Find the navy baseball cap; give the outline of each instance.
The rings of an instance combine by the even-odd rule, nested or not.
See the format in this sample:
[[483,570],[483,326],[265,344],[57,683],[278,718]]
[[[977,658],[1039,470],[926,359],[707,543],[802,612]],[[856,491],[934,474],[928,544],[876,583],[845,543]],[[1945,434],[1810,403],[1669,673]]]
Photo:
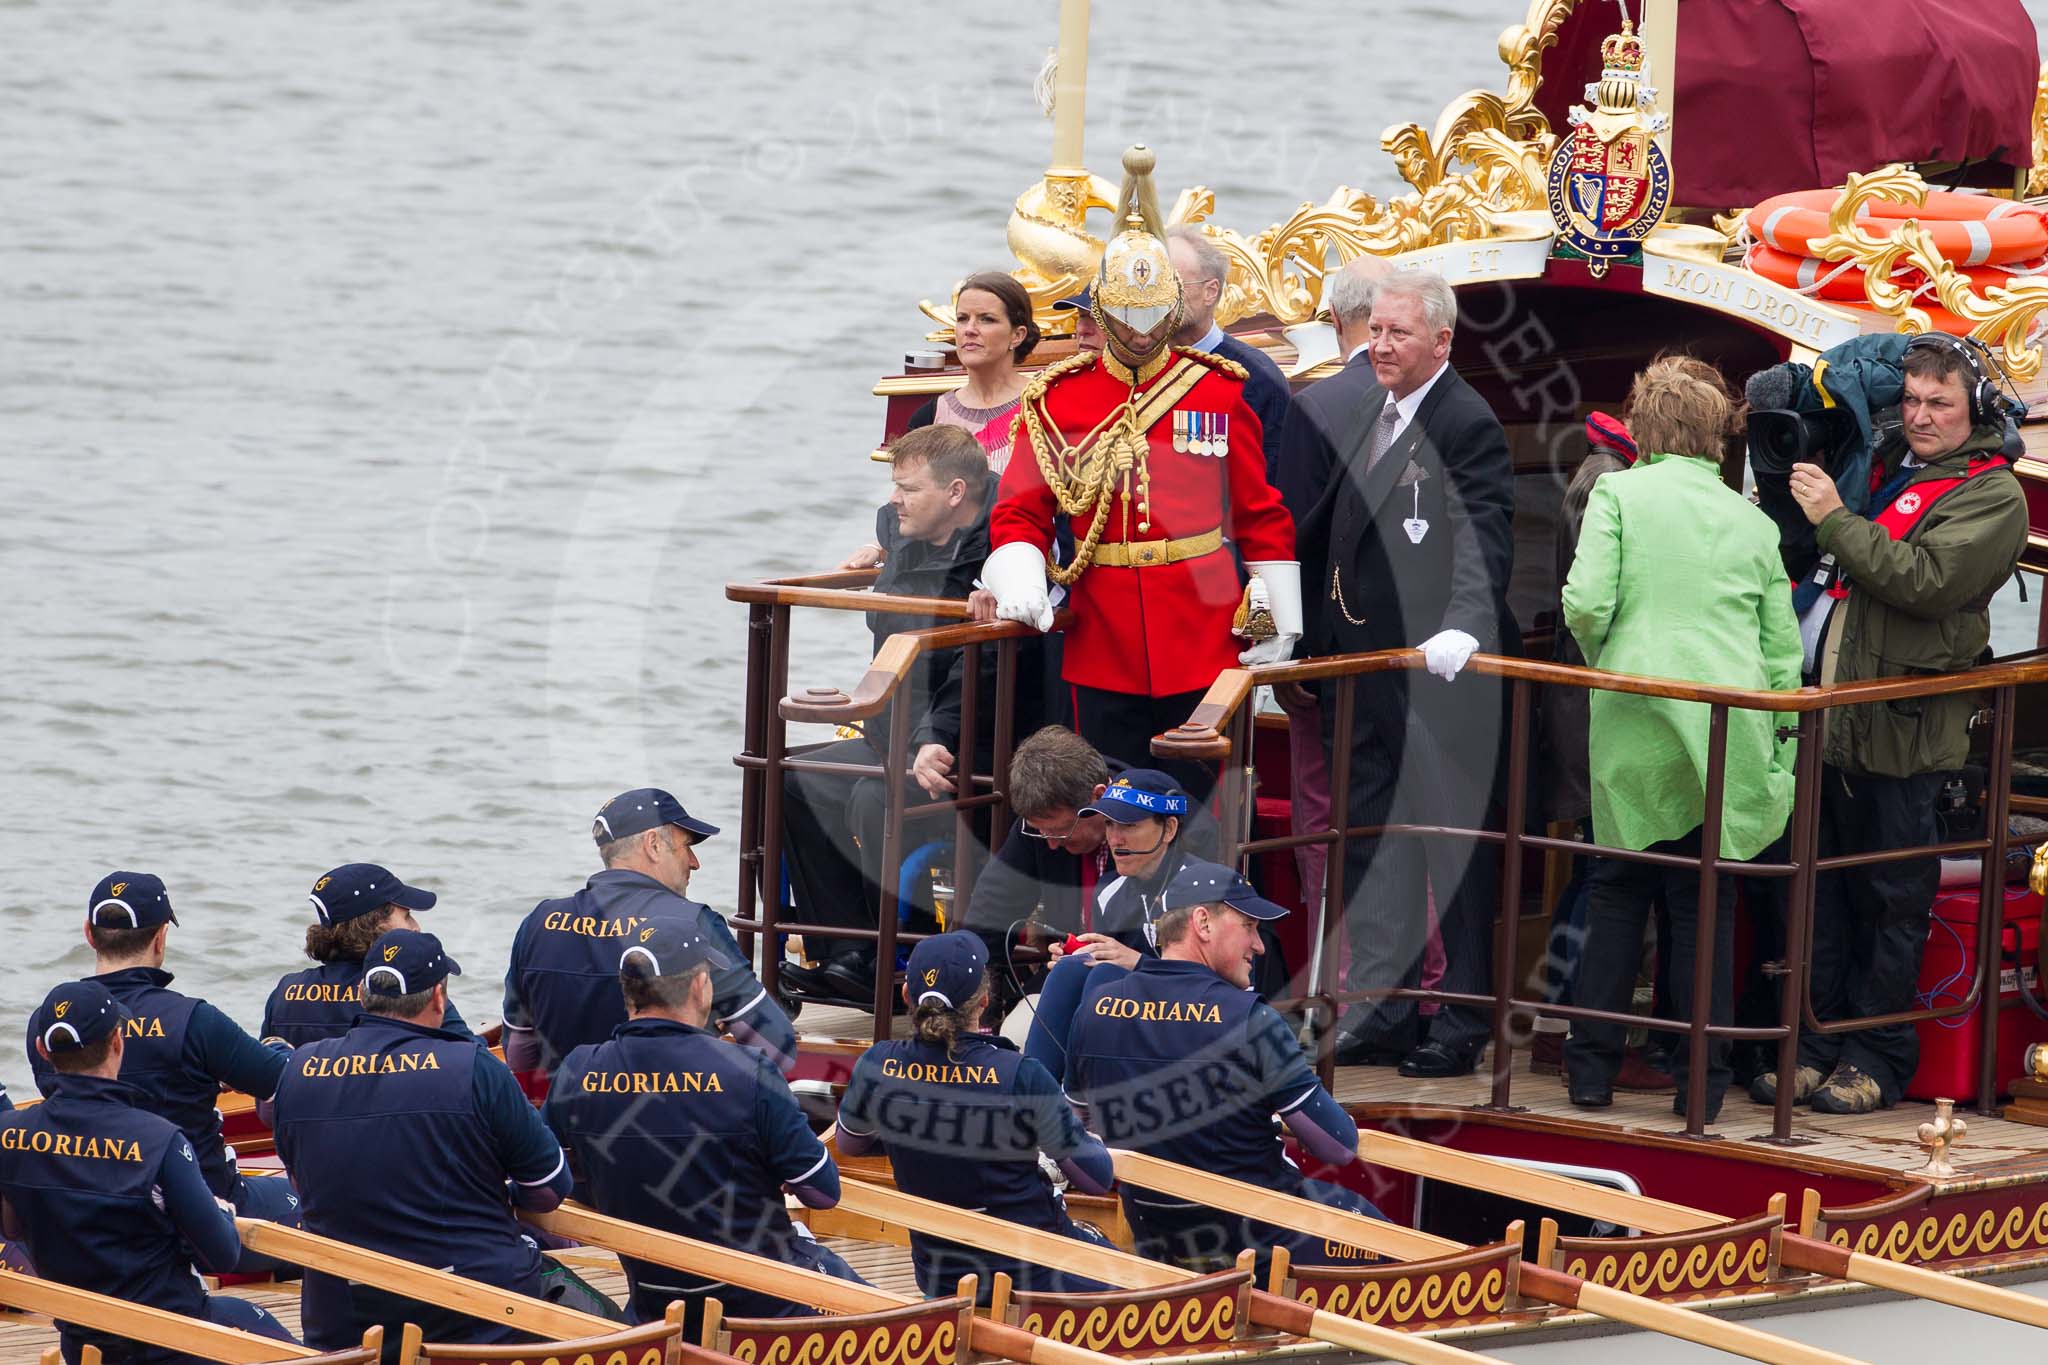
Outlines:
[[1085,311],[1092,309],[1092,283],[1078,293],[1057,301],[1051,306],[1056,309],[1071,309]]
[[978,935],[964,930],[957,930],[925,939],[916,945],[908,959],[906,981],[914,1006],[934,997],[949,1009],[958,1009],[974,998],[982,983],[987,960],[987,945]]
[[1168,774],[1157,770],[1130,769],[1117,776],[1094,802],[1080,810],[1079,815],[1100,814],[1120,824],[1132,824],[1147,818],[1187,817],[1191,806],[1190,798]]
[[94,888],[89,901],[88,921],[101,928],[142,928],[178,922],[162,881],[153,874],[115,871],[102,878]]
[[365,970],[362,985],[363,993],[392,997],[405,996],[429,989],[452,975],[462,974],[459,965],[447,956],[437,936],[417,930],[391,929],[380,935],[364,958]]
[[334,868],[315,883],[308,897],[323,924],[336,925],[382,909],[386,904],[397,904],[411,911],[426,911],[437,903],[436,893],[408,886],[385,867],[367,863],[353,863]]
[[625,792],[605,803],[594,819],[592,832],[595,843],[602,845],[666,825],[679,827],[700,839],[719,834],[719,828],[691,817],[679,801],[665,790],[644,788]]
[[634,942],[625,949],[619,961],[619,971],[622,976],[653,978],[679,976],[702,964],[717,968],[735,965],[722,947],[696,926],[680,921],[660,921],[640,929]]
[[31,1028],[46,1049],[52,1054],[86,1048],[105,1038],[130,1017],[128,1011],[99,982],[87,980],[61,983],[50,991],[32,1017]]
[[1163,892],[1162,903],[1168,911],[1200,905],[1224,904],[1256,920],[1268,921],[1280,919],[1289,913],[1286,907],[1261,897],[1246,879],[1234,869],[1210,862],[1191,860],[1176,873]]

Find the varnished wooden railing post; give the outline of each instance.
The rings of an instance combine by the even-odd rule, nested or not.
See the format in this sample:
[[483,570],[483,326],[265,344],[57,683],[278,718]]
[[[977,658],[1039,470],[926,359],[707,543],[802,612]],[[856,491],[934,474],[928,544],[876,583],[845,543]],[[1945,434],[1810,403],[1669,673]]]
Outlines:
[[780,714],[779,700],[788,691],[790,608],[784,605],[770,607],[767,681],[765,688],[761,821],[762,845],[760,872],[760,921],[762,926],[761,979],[771,998],[777,998],[782,951],[775,928],[781,912],[784,770],[783,766],[787,745],[787,723]]
[[897,688],[890,702],[890,730],[884,764],[885,804],[881,858],[873,1004],[875,1012],[873,1036],[876,1043],[890,1038],[892,1030],[895,960],[898,923],[897,901],[901,883],[901,866],[905,852],[904,825],[906,770],[908,765],[908,734],[911,724],[908,689]]
[[[1510,680],[1509,758],[1498,915],[1495,927],[1492,1084],[1489,1108],[1509,1109],[1513,1055],[1509,1043],[1518,940],[1522,876],[1522,833],[1526,810],[1531,703],[1529,682],[1518,678]],[[1471,852],[1474,860],[1484,855],[1476,839]]]
[[[1979,1039],[1978,1113],[1994,1117],[2000,1113],[1997,1101],[2001,1079],[1997,1073],[1997,1051],[2002,978],[2005,875],[2015,717],[2016,689],[2008,684],[1995,690],[1985,816],[1989,847],[1985,852],[1980,876],[1979,961],[1986,978],[1981,995],[1983,1024]],[[2027,962],[2021,961],[2016,968],[2022,990]]]
[[1814,864],[1817,856],[1822,758],[1820,736],[1824,712],[1812,711],[1799,715],[1794,804],[1791,820],[1790,855],[1794,868],[1785,898],[1783,975],[1780,991],[1780,1022],[1787,1030],[1778,1047],[1777,1068],[1778,1083],[1771,1141],[1782,1143],[1791,1142],[1791,1125],[1802,1009],[1808,987],[1807,931],[1811,924],[1818,879]]
[[1719,702],[1711,706],[1704,814],[1701,828],[1697,910],[1695,919],[1692,1010],[1687,1037],[1689,1066],[1684,1133],[1695,1138],[1704,1136],[1708,1056],[1713,1040],[1709,1033],[1715,996],[1717,956],[1719,859],[1724,811],[1728,708]]

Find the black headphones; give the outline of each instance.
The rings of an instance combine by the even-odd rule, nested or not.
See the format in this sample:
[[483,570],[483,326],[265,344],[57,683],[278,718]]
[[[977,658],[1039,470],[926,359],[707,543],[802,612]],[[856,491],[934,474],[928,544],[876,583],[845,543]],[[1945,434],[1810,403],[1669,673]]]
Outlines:
[[2004,376],[1987,345],[1976,337],[1960,338],[1945,332],[1933,331],[1914,335],[1908,343],[1906,355],[1917,349],[1942,349],[1959,358],[1973,379],[1967,386],[1972,427],[2005,420],[2005,409],[1999,394],[1999,382]]

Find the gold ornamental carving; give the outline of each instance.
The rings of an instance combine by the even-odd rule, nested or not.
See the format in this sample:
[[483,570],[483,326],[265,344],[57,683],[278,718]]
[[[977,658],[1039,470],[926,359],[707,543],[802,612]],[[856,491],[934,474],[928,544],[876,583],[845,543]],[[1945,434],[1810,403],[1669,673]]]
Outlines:
[[1702,1241],[1686,1246],[1666,1246],[1654,1252],[1636,1250],[1595,1258],[1576,1253],[1561,1266],[1565,1273],[1632,1294],[1665,1297],[1707,1296],[1752,1288],[1766,1280],[1769,1272],[1770,1241],[1763,1236],[1747,1240]]
[[1830,1229],[1829,1239],[1834,1245],[1882,1259],[1912,1264],[2041,1250],[2048,1245],[2048,1202],[2031,1208],[2021,1207],[1950,1215],[1930,1214],[1852,1228]]
[[2048,63],[2043,63],[2037,82],[2037,93],[2031,121],[2033,154],[2032,165],[2025,187],[2025,194],[2030,197],[2048,193]]
[[1469,1319],[1506,1310],[1506,1273],[1500,1265],[1460,1271],[1450,1276],[1440,1273],[1324,1283],[1305,1281],[1298,1286],[1297,1299],[1313,1308],[1360,1321],[1395,1326]]
[[732,1341],[729,1354],[749,1365],[950,1365],[957,1357],[958,1325],[950,1320],[928,1325],[914,1320],[897,1327],[886,1324],[864,1329],[844,1328],[806,1330],[799,1319],[791,1323],[788,1333],[763,1334],[751,1332]]
[[1116,1306],[1098,1305],[1091,1308],[1029,1309],[1018,1321],[1022,1330],[1093,1351],[1124,1354],[1162,1350],[1183,1350],[1230,1339],[1236,1328],[1236,1296],[1225,1294],[1213,1298],[1161,1299],[1146,1303],[1128,1303]]
[[[1382,201],[1364,191],[1340,185],[1320,204],[1305,202],[1290,218],[1248,235],[1206,224],[1214,208],[1214,193],[1198,185],[1182,191],[1165,222],[1199,224],[1230,262],[1230,273],[1216,312],[1222,324],[1265,312],[1286,326],[1308,321],[1318,313],[1327,274],[1359,255],[1390,255],[1451,241],[1486,238],[1510,229],[1500,216],[1545,208],[1545,171],[1557,137],[1533,101],[1542,81],[1542,60],[1580,0],[1531,0],[1523,22],[1502,32],[1496,48],[1507,69],[1506,92],[1470,91],[1449,102],[1430,129],[1412,122],[1387,129],[1380,141],[1411,190]],[[1050,172],[1015,201],[1007,241],[1021,265],[1013,272],[1031,295],[1037,322],[1048,335],[1068,335],[1074,324],[1069,311],[1051,308],[1093,278],[1104,244],[1084,226],[1088,210],[1114,208],[1115,187],[1099,176]],[[951,340],[951,307],[925,300],[919,308],[941,326],[929,339]]]
[[[1864,271],[1867,298],[1874,309],[1892,318],[1898,331],[1911,333],[1931,330],[1932,318],[1919,302],[1930,289],[1941,307],[1972,324],[1969,334],[1995,350],[2006,374],[2015,380],[2031,379],[2041,369],[2042,355],[2029,341],[2048,305],[2048,279],[2016,279],[2010,285],[1990,286],[1979,294],[1965,275],[1941,255],[1917,220],[1859,220],[1860,207],[1878,199],[1913,205],[1923,204],[1930,187],[1915,172],[1896,164],[1870,173],[1850,175],[1829,214],[1829,234],[1810,243],[1810,254],[1829,261],[1851,261]],[[1926,286],[1911,289],[1893,281],[1895,273],[1915,270],[1925,277]],[[1862,222],[1898,222],[1890,235],[1872,234]]]

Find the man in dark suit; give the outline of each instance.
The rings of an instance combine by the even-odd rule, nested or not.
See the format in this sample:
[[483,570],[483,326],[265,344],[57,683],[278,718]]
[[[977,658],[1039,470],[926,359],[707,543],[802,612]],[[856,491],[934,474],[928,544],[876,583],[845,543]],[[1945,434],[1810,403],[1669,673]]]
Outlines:
[[[1348,820],[1352,826],[1410,823],[1485,828],[1500,764],[1502,688],[1496,681],[1463,671],[1473,652],[1516,651],[1519,635],[1505,601],[1512,554],[1512,467],[1503,431],[1488,406],[1447,363],[1457,311],[1455,297],[1439,275],[1397,270],[1379,281],[1366,328],[1338,319],[1346,369],[1299,394],[1278,465],[1280,487],[1298,521],[1306,610],[1304,649],[1310,656],[1420,647],[1432,676],[1402,670],[1360,677],[1354,692]],[[1397,838],[1350,840],[1344,874],[1351,991],[1416,984],[1433,899],[1446,959],[1443,990],[1489,992],[1490,927],[1497,897],[1499,853],[1472,840]],[[1398,1064],[1404,1076],[1444,1076],[1470,1072],[1488,1033],[1485,1011],[1446,1006],[1422,1029],[1412,1000],[1355,1004],[1340,1023],[1336,1056],[1344,1064]],[[1324,684],[1322,729],[1333,738],[1335,684]]]
[[1173,338],[1174,343],[1230,359],[1246,369],[1244,397],[1261,423],[1269,483],[1274,479],[1277,443],[1291,405],[1291,389],[1285,374],[1263,350],[1227,334],[1214,319],[1228,274],[1228,261],[1198,227],[1183,224],[1167,229],[1168,254],[1182,283],[1185,315]]

